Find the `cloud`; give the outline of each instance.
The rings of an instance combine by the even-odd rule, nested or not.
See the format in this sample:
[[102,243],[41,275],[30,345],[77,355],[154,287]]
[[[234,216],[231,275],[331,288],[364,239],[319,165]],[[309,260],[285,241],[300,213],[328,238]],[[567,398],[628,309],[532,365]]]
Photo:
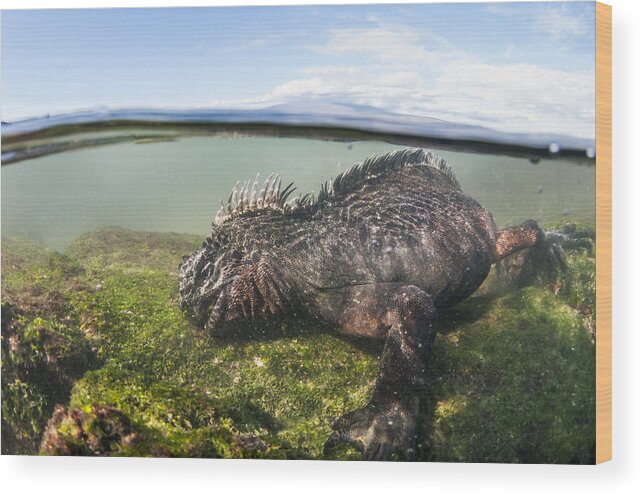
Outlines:
[[590,10],[576,8],[572,10],[568,5],[564,4],[555,5],[543,6],[538,9],[534,24],[534,29],[547,33],[553,40],[562,40],[570,38],[585,36],[591,33],[593,29],[594,19]]
[[511,59],[514,52],[515,47],[513,43],[512,43],[507,46],[502,55],[503,55],[503,58],[507,59]]
[[376,95],[388,94],[397,98],[405,95],[409,88],[416,86],[422,81],[416,72],[403,70],[397,71],[379,70],[374,66],[358,68],[354,67],[322,67],[306,69],[307,77],[290,81],[275,88],[268,96],[275,99],[290,99],[298,97],[333,94],[342,94],[367,98]]
[[239,53],[247,51],[253,51],[264,48],[280,40],[283,36],[279,35],[272,35],[268,34],[261,37],[252,37],[233,45],[217,48],[220,53]]
[[594,34],[595,20],[594,4],[590,2],[565,1],[567,2],[553,1],[552,2],[494,3],[485,5],[484,12],[494,16],[501,16],[506,22],[542,33],[547,34],[549,38],[555,41],[569,40],[575,38],[590,36]]
[[492,64],[469,62],[451,64],[444,70],[426,101],[424,111],[462,122],[482,125],[504,131],[540,132],[562,134],[580,137],[594,137],[594,73],[580,73],[541,67],[533,64]]
[[370,29],[333,30],[325,42],[311,47],[314,51],[328,55],[343,63],[311,66],[300,71],[300,76],[277,86],[270,92],[259,97],[227,103],[249,107],[311,99],[328,103],[340,101],[372,106],[395,112],[438,118],[464,124],[480,125],[500,131],[560,134],[583,138],[594,138],[594,74],[542,67],[534,64],[511,62],[511,46],[503,63],[486,63],[453,47],[445,40],[428,33],[426,39],[406,26],[380,27]]
[[[339,29],[331,30],[325,43],[311,46],[313,50],[320,54],[338,57],[350,55],[365,56],[378,61],[396,64],[402,63],[407,65],[420,64],[430,65],[439,63],[449,54],[454,57],[456,49],[445,39],[427,31],[421,34],[407,26],[388,25],[371,28],[357,29]],[[428,50],[420,40],[420,36],[432,38],[432,49]]]

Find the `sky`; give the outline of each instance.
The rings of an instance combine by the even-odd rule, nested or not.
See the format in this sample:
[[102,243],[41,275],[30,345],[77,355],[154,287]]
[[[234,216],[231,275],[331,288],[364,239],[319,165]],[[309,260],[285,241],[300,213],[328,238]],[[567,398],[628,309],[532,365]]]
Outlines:
[[373,106],[391,112],[436,118],[509,132],[552,133],[594,139],[595,16],[593,2],[566,2],[562,3],[498,3],[325,6],[110,9],[3,10],[1,22],[1,114],[3,122],[97,108],[261,108],[284,103],[307,106],[339,102]]

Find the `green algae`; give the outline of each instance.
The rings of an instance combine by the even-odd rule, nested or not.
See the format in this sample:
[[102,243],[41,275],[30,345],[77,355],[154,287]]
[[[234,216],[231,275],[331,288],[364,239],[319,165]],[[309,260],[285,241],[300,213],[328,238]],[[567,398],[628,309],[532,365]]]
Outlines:
[[445,461],[524,463],[592,463],[594,459],[595,408],[594,391],[595,364],[594,343],[578,312],[562,303],[548,289],[528,287],[491,302],[479,303],[488,306],[480,319],[459,326],[454,332],[438,336],[431,368],[433,378],[429,404],[433,409],[425,432],[429,459]]
[[82,268],[70,259],[35,244],[23,241],[3,239],[2,266],[2,454],[37,452],[44,427],[55,405],[67,401],[71,388],[86,371],[98,365],[91,339],[81,330],[81,315],[76,305],[78,293],[90,291],[77,277],[82,273]]
[[[109,228],[82,236],[60,254],[28,242],[3,240],[3,304],[2,409],[3,453],[83,454],[88,455],[320,459],[334,419],[367,403],[379,364],[380,346],[337,338],[332,330],[297,324],[218,341],[202,334],[185,321],[177,305],[177,267],[182,255],[189,254],[202,240],[192,235],[145,233]],[[423,408],[420,454],[423,460],[441,461],[565,463],[592,463],[595,426],[595,372],[593,334],[595,264],[591,252],[568,253],[569,272],[521,289],[495,284],[442,315]],[[354,448],[334,449],[330,459],[360,459]],[[42,386],[55,379],[63,385],[54,392]],[[55,357],[55,367],[47,366],[49,357]]]

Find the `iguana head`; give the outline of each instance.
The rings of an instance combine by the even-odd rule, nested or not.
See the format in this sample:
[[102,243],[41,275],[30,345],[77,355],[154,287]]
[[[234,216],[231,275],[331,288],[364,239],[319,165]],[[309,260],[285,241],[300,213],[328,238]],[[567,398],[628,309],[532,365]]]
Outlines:
[[251,241],[234,243],[230,239],[242,239],[250,230],[245,229],[244,222],[251,218],[256,222],[259,214],[264,219],[304,209],[310,205],[311,197],[307,194],[288,203],[288,198],[294,189],[292,183],[282,189],[280,176],[272,173],[265,182],[262,188],[258,189],[259,177],[234,187],[226,203],[222,203],[212,227],[212,233],[192,255],[185,257],[179,268],[179,306],[193,324],[210,332],[218,331],[224,322],[239,319],[251,320],[259,314],[275,313],[284,292],[275,286],[276,276]]
[[226,290],[239,276],[243,258],[242,252],[236,247],[230,245],[221,229],[215,226],[212,236],[208,237],[199,248],[190,256],[185,256],[179,267],[179,304],[189,320],[198,327],[213,331],[220,323],[224,316],[222,310],[223,300]]

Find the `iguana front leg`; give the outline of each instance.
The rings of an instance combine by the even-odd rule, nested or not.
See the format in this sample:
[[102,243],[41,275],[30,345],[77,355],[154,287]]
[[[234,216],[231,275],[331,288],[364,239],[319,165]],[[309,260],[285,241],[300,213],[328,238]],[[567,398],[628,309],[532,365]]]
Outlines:
[[567,260],[564,249],[593,251],[593,234],[587,231],[577,231],[575,225],[571,224],[565,226],[560,230],[544,232],[534,220],[529,220],[517,226],[508,228],[498,231],[496,238],[495,262],[500,262],[498,266],[506,282],[511,284],[526,285],[542,277],[549,278],[554,277],[561,271],[566,271],[568,267]]
[[416,286],[392,283],[360,286],[350,290],[346,296],[347,305],[339,317],[338,323],[342,332],[352,335],[383,337],[385,342],[373,395],[367,406],[343,416],[334,423],[334,430],[325,445],[325,452],[339,443],[348,442],[363,450],[363,457],[368,460],[388,460],[396,452],[406,459],[413,459],[415,455],[420,393],[425,385],[426,366],[435,337],[435,308],[431,297]]

